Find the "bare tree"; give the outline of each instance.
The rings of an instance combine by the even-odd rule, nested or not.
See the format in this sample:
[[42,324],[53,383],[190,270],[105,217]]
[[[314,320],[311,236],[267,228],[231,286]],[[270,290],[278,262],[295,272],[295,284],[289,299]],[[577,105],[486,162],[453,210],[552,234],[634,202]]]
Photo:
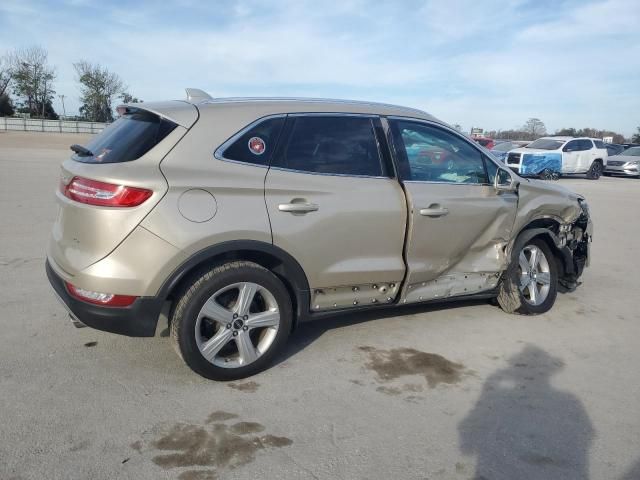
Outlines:
[[632,142],[636,143],[640,143],[640,125],[637,129],[637,133],[634,134],[632,138]]
[[546,134],[546,128],[544,123],[540,119],[536,118],[529,118],[525,124],[522,128],[523,132],[524,132],[528,135],[530,140],[534,140]]
[[92,121],[105,122],[109,122],[113,120],[113,110],[112,105],[115,98],[120,95],[124,94],[126,88],[119,76],[98,64],[93,64],[87,61],[83,60],[74,64],[81,87],[81,102],[80,113],[86,118]]
[[10,62],[11,81],[13,85],[13,91],[20,101],[20,110],[33,116],[39,116],[53,118],[57,118],[52,106],[52,102],[55,92],[53,85],[56,76],[54,68],[48,65],[48,52],[43,48],[38,46],[16,49],[10,56]]
[[0,97],[4,95],[11,81],[12,75],[10,59],[8,55],[0,57]]

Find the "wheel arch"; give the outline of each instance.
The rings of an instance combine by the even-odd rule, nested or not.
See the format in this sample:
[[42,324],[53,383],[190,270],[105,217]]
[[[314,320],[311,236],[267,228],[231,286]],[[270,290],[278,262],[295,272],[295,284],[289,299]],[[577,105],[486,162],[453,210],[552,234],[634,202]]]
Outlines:
[[558,234],[561,223],[559,220],[549,217],[534,219],[523,228],[509,245],[508,257],[511,258],[511,255],[516,245],[522,245],[535,238],[539,238],[547,244],[555,258],[558,269],[558,278],[562,279],[574,272],[572,255],[568,249],[560,247],[561,243]]
[[304,271],[300,265],[290,254],[278,247],[268,243],[252,240],[234,240],[214,245],[201,250],[194,254],[179,266],[163,284],[157,296],[164,301],[173,301],[190,281],[192,277],[203,269],[231,261],[242,260],[251,261],[268,269],[282,281],[290,295],[295,316],[293,326],[309,314],[310,297],[308,280]]

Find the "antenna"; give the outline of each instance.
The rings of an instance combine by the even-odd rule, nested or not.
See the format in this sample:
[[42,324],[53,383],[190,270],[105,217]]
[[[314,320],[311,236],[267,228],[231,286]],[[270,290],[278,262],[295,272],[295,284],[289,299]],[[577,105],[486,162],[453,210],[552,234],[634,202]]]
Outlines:
[[186,88],[187,100],[192,103],[195,103],[208,100],[213,100],[213,98],[207,93],[200,89],[194,88]]

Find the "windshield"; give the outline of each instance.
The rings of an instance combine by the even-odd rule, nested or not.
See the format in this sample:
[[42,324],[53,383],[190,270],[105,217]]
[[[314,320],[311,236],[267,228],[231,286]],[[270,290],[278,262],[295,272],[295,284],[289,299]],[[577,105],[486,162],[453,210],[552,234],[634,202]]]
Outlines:
[[631,147],[622,153],[622,155],[629,156],[640,156],[640,147]]
[[532,149],[555,150],[561,148],[565,141],[561,140],[546,138],[541,138],[529,144],[524,148]]
[[511,142],[502,142],[495,146],[492,150],[496,151],[505,152],[506,152],[515,148],[514,147]]

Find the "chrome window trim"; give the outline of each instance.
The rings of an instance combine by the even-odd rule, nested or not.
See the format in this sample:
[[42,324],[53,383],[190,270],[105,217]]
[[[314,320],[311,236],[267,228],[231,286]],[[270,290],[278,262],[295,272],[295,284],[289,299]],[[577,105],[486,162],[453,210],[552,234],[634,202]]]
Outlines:
[[338,177],[357,178],[380,179],[387,179],[396,181],[392,177],[386,176],[379,176],[359,175],[343,174],[333,173],[313,172],[288,168],[272,166],[271,165],[270,170],[276,170],[286,172],[297,173],[302,174],[322,176],[331,176]]
[[233,135],[219,146],[213,153],[214,158],[219,160],[238,164],[268,168],[269,165],[256,164],[254,163],[237,160],[224,157],[225,150],[227,149],[241,137],[250,130],[261,123],[276,118],[286,118],[288,114],[272,114],[257,119],[252,122]]
[[[474,149],[480,153],[481,158],[485,158],[493,163],[499,169],[507,170],[490,156],[485,154],[481,146],[477,144],[458,131],[443,123],[412,117],[407,117],[394,115],[384,117],[391,120],[410,121],[423,124],[427,126],[439,128],[449,133],[453,134],[464,141]],[[479,186],[491,186],[491,183],[486,183],[472,182],[466,183],[439,181],[415,180],[402,180],[403,183],[437,184],[454,185],[464,185],[468,186],[472,185]]]

